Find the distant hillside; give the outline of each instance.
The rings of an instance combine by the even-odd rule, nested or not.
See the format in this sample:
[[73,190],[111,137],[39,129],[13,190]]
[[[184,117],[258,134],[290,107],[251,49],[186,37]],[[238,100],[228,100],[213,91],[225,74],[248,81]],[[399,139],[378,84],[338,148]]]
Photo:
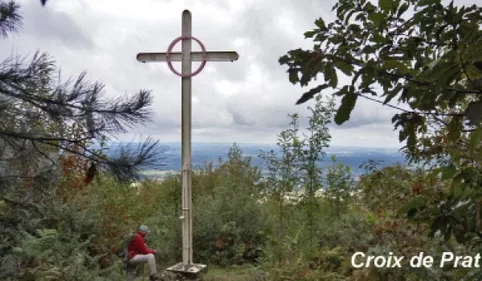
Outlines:
[[[329,155],[335,154],[337,157],[337,162],[350,166],[355,176],[358,176],[364,172],[359,166],[364,162],[371,160],[375,160],[381,162],[381,167],[385,166],[392,165],[398,162],[404,164],[405,160],[404,156],[395,149],[379,148],[339,147],[334,146],[327,149],[327,157],[319,163],[319,167],[325,167],[330,164],[330,160]],[[219,158],[226,159],[228,151],[233,144],[206,143],[196,143],[192,145],[192,164],[194,169],[200,168],[206,163],[211,162],[218,163]],[[163,167],[148,167],[142,172],[149,177],[161,177],[168,173],[175,173],[180,170],[181,152],[180,143],[161,143]],[[248,156],[252,157],[252,163],[264,170],[265,164],[258,156],[261,151],[277,150],[277,146],[262,144],[237,144],[242,149],[244,156]],[[133,150],[139,145],[135,143],[128,144],[124,143],[115,143],[110,146],[111,153],[115,153],[119,144],[127,145]]]

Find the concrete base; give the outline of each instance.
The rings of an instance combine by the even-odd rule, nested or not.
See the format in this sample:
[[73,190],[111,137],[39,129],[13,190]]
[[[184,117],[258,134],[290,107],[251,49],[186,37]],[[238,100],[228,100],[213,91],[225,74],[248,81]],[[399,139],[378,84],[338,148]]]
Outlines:
[[198,275],[203,271],[207,271],[207,265],[201,264],[184,264],[181,262],[166,269],[166,271],[174,273],[178,276],[180,276],[184,277],[184,280],[197,280]]

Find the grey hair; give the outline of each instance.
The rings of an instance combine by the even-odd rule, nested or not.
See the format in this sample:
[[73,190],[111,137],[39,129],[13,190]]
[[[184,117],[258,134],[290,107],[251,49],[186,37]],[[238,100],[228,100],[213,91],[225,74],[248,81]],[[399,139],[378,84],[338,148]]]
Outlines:
[[144,233],[150,233],[150,232],[149,228],[145,225],[141,225],[138,227],[138,231]]

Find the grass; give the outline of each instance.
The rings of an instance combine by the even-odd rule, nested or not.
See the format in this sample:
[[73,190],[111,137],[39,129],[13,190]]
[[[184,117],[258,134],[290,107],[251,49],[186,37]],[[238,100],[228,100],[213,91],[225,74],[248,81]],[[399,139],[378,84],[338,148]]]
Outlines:
[[203,275],[202,278],[203,281],[248,281],[253,280],[252,275],[254,268],[250,266],[237,266],[235,267],[222,268],[218,267],[209,267],[208,272]]

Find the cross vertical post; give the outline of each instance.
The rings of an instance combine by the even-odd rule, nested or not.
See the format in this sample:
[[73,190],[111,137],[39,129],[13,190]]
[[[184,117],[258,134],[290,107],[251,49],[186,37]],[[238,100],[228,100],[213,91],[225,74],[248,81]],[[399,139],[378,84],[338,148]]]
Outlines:
[[[191,101],[191,77],[182,77],[181,86],[182,102],[182,107],[181,111],[182,119],[181,125],[182,129],[182,138],[181,167],[183,167],[182,180],[183,189],[182,190],[182,201],[183,209],[182,216],[185,218],[182,220],[183,230],[183,248],[182,255],[184,264],[192,264],[192,208],[191,189],[192,185],[191,176],[191,112],[192,108]],[[181,68],[183,74],[191,73],[191,61],[190,57],[191,49],[191,39],[182,40],[182,64]],[[182,36],[187,37],[191,36],[192,23],[191,14],[185,10],[182,14],[182,24],[181,28],[182,32]]]
[[[191,126],[192,114],[192,89],[191,78],[201,72],[207,61],[235,61],[240,57],[235,51],[207,51],[201,41],[192,36],[192,21],[191,14],[187,9],[182,12],[181,36],[174,40],[169,46],[167,52],[157,53],[141,53],[137,54],[137,60],[144,63],[149,62],[159,62],[163,61],[167,62],[169,67],[172,72],[181,77],[181,141],[182,145],[181,154],[182,184],[182,202],[181,206],[182,236],[182,262],[168,268],[167,270],[191,276],[196,275],[207,266],[193,263],[192,224],[192,178],[191,155],[192,141],[191,134],[192,130]],[[175,70],[172,65],[172,61],[181,61],[181,73]],[[193,52],[191,44],[193,40],[199,44],[202,50]],[[201,65],[196,71],[192,72],[192,61],[201,61]],[[173,47],[181,40],[181,52],[172,52]]]

